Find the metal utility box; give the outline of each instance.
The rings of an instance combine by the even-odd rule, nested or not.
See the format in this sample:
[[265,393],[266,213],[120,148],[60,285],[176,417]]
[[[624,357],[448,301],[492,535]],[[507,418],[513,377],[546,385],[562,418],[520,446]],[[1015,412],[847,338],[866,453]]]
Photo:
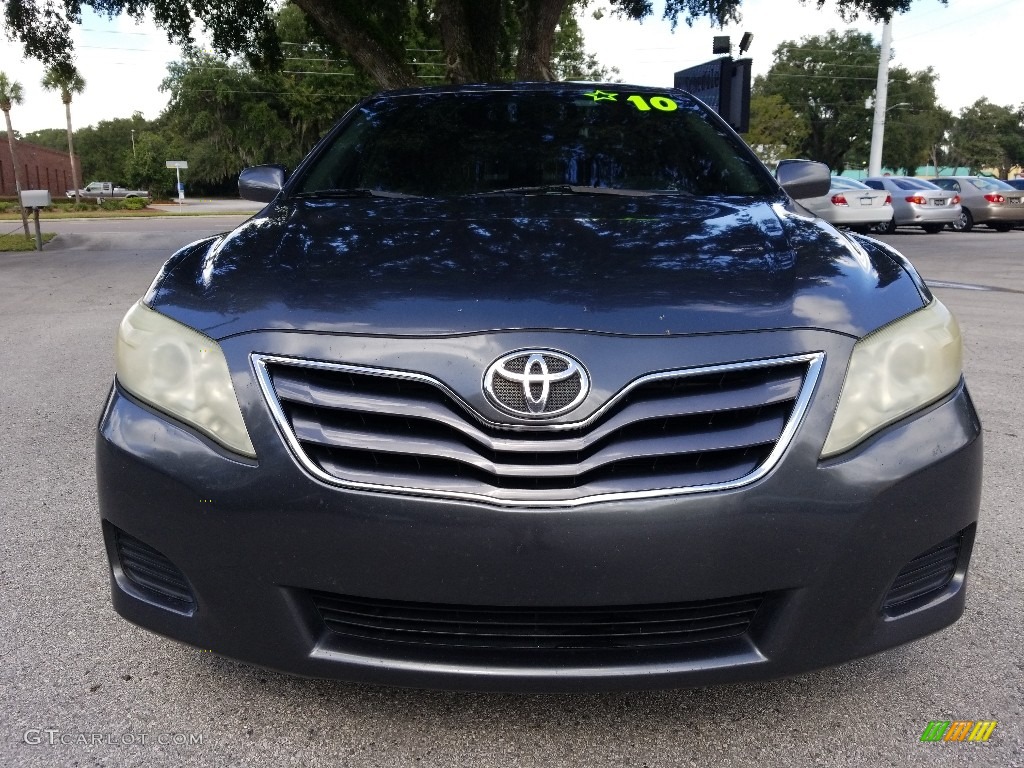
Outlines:
[[49,190],[22,190],[20,194],[22,207],[27,208],[39,208],[51,206],[51,196]]

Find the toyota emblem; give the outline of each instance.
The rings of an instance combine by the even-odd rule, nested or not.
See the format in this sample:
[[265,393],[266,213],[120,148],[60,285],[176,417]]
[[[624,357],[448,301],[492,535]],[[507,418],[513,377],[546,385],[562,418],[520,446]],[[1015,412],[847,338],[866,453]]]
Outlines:
[[580,362],[563,353],[551,350],[521,350],[501,356],[489,366],[484,376],[483,389],[489,401],[501,410],[514,416],[533,419],[548,418],[569,412],[581,404],[589,392],[590,380],[585,368]]

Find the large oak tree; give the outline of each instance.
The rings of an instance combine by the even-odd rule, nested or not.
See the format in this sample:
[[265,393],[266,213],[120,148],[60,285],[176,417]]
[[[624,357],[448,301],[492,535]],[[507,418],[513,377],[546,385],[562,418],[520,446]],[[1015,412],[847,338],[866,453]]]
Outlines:
[[[588,5],[589,0],[293,0],[310,20],[319,35],[342,50],[383,89],[419,84],[407,42],[416,36],[418,24],[434,27],[443,47],[447,80],[454,82],[487,81],[502,78],[502,57],[514,59],[514,78],[522,80],[549,80],[555,77],[552,61],[558,22],[568,7]],[[126,13],[140,20],[150,13],[173,41],[189,43],[196,21],[204,26],[214,49],[225,55],[244,55],[250,62],[275,66],[283,60],[274,22],[276,4],[268,0],[5,0],[5,19],[9,33],[21,42],[27,55],[49,64],[72,62],[71,26],[80,23],[83,6],[111,15]],[[716,25],[738,20],[742,0],[666,0],[663,16],[675,23],[708,19]],[[847,17],[863,13],[878,20],[907,11],[914,0],[836,0],[840,13]],[[653,0],[607,0],[614,12],[637,21],[653,15]],[[821,8],[826,0],[795,0]]]
[[[873,102],[880,50],[870,34],[853,31],[841,33],[832,30],[825,34],[782,43],[774,52],[774,62],[768,73],[755,81],[751,110],[751,128],[754,136],[770,144],[772,135],[781,135],[777,127],[772,134],[772,121],[778,119],[778,105],[786,106],[797,126],[788,130],[788,137],[773,142],[783,144],[791,155],[825,162],[835,173],[867,164],[873,121]],[[943,124],[948,124],[948,115],[938,106],[934,85],[936,77],[932,71],[911,72],[895,65],[889,72],[889,87],[883,165],[911,173],[927,161],[933,146],[940,141]]]
[[948,133],[947,155],[949,163],[957,167],[966,167],[975,173],[987,167],[998,171],[999,178],[1006,179],[1011,168],[1024,165],[1024,103],[1018,108],[993,104],[982,97],[970,106],[963,109]]

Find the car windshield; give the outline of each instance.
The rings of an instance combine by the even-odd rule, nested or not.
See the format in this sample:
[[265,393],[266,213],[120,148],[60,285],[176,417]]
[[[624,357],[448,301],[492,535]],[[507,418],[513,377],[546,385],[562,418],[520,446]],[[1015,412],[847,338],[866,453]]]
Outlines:
[[971,184],[977,188],[984,191],[995,190],[1014,190],[1015,188],[1011,185],[996,179],[981,178],[977,179],[971,180]]
[[678,91],[619,90],[607,86],[564,89],[418,93],[385,97],[361,104],[291,188],[292,195],[318,196],[384,193],[431,196],[549,193],[558,194],[604,194],[778,195],[778,187],[756,157],[727,129],[711,119],[704,107]]
[[893,183],[900,189],[907,190],[936,190],[941,188],[936,185],[925,180],[910,178],[904,178],[900,179],[893,179]]

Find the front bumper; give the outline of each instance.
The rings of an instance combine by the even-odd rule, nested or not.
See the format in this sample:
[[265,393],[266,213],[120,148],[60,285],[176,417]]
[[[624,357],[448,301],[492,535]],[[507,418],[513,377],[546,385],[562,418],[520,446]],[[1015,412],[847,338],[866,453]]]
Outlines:
[[[326,486],[302,471],[266,415],[241,394],[260,462],[231,457],[200,436],[154,412],[115,386],[102,417],[97,442],[97,476],[115,608],[124,618],[160,634],[230,657],[301,675],[408,686],[484,690],[568,691],[687,686],[784,676],[832,665],[921,637],[951,624],[963,613],[966,575],[980,499],[982,447],[978,417],[963,385],[941,402],[889,428],[842,457],[824,463],[816,461],[831,413],[813,404],[785,458],[769,475],[741,489],[657,499],[601,502],[570,509],[504,508],[473,502],[381,494]],[[377,614],[392,605],[449,621],[481,608],[570,613],[672,606],[686,614],[711,602],[757,596],[756,614],[737,634],[664,650],[656,645],[567,651],[559,648],[483,649],[451,640],[427,645],[369,638],[354,640],[329,629],[322,610],[325,594],[371,602]],[[915,599],[884,608],[896,580],[914,559],[949,539],[958,542],[947,581]],[[150,548],[180,571],[193,603],[175,602],[149,589],[124,567],[123,537]],[[827,366],[817,391],[823,403],[833,402],[845,370]]]

